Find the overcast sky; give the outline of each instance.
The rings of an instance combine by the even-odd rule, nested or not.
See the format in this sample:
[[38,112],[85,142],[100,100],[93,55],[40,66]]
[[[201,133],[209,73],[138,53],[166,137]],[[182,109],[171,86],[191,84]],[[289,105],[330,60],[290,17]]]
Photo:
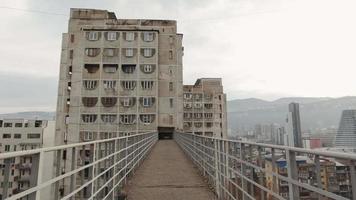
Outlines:
[[145,18],[174,19],[178,21],[178,31],[184,34],[184,83],[191,84],[199,77],[222,77],[224,86],[229,99],[258,98],[269,100],[290,96],[326,96],[335,97],[355,95],[356,89],[356,0],[204,0],[182,0],[178,1],[166,0],[152,0],[148,1],[126,0],[1,0],[0,5],[0,59],[0,113],[30,110],[55,110],[62,32],[66,32],[69,12],[69,8],[76,7],[107,9],[116,13],[118,18]]

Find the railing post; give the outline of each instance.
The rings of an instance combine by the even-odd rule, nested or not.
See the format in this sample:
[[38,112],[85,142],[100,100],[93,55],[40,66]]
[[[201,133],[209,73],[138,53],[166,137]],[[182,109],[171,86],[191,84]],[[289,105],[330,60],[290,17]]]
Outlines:
[[[320,160],[319,155],[315,155],[314,159],[315,165],[317,184],[318,188],[322,189],[321,173],[321,171]],[[322,199],[322,195],[318,194],[318,199],[320,200]]]
[[[292,180],[298,181],[298,169],[296,161],[296,153],[292,151],[287,149],[286,152],[287,167],[288,177],[291,181]],[[290,182],[288,182],[289,188],[289,199],[292,200],[299,200],[299,187]]]
[[215,189],[218,199],[220,199],[220,191],[219,187],[220,189],[219,180],[219,169],[218,158],[219,160],[218,151],[218,146],[217,141],[216,139],[212,139],[214,140],[214,147],[215,153],[214,157],[215,165],[214,163],[215,169]]
[[355,161],[351,161],[350,164],[350,176],[352,188],[352,196],[354,200],[356,199],[356,176]]
[[[44,169],[43,170],[44,164],[44,153],[45,152],[41,151],[38,156],[38,160],[37,177],[37,186],[41,184],[42,182],[43,177],[42,177]],[[38,190],[36,193],[36,200],[40,200],[41,198],[41,190]]]
[[[231,175],[230,177],[229,162],[229,142],[227,141],[223,141],[224,143],[225,160],[225,187],[231,194],[230,188],[229,190],[230,186],[229,188],[230,181]],[[227,196],[230,198],[228,194]]]
[[[257,161],[259,167],[264,168],[262,165],[263,164],[262,159],[263,161],[262,157],[261,152],[262,154],[262,149],[259,145],[257,148],[258,152],[258,156]],[[259,177],[259,184],[263,186],[264,185],[263,176],[262,176],[264,172],[261,171],[260,170],[258,175]],[[265,198],[264,192],[265,193],[263,189],[260,189],[260,199],[262,200],[266,199]]]
[[[277,174],[279,173],[278,170],[277,165],[277,161],[275,153],[275,149],[273,148],[271,148],[272,165],[272,172],[273,172]],[[276,193],[277,191],[277,177],[274,175],[272,175],[272,191]]]
[[[97,150],[96,149],[97,143],[94,143],[93,146],[93,157],[92,162],[95,162],[96,160],[96,156],[97,152],[96,152]],[[91,196],[93,199],[93,195],[95,191],[94,192],[95,186],[95,182],[94,180],[91,184]],[[92,167],[92,174],[91,179],[94,179],[95,175],[95,172],[96,168],[94,164]]]
[[[241,199],[245,200],[248,199],[248,196],[245,194],[249,192],[248,191],[247,180],[243,177],[242,176],[246,176],[246,168],[245,164],[241,163],[241,173],[242,175],[241,178],[242,190],[243,188],[242,195],[243,198]],[[244,151],[245,149],[245,145],[242,143],[240,143],[240,158],[241,160],[246,161],[246,156]]]

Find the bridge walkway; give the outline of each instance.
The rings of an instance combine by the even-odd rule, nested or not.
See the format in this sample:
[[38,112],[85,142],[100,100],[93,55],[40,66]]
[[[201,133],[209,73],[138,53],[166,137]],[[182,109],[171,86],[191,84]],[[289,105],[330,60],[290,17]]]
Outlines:
[[191,161],[183,152],[174,140],[159,140],[155,145],[146,159],[139,168],[135,172],[133,177],[129,181],[126,188],[127,198],[129,200],[217,200],[214,194],[197,170]]

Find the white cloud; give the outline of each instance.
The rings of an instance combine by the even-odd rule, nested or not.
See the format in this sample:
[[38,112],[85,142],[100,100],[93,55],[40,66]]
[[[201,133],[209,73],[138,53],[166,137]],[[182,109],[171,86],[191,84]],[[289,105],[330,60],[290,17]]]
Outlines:
[[96,1],[80,0],[76,1],[66,0],[56,2],[44,0],[33,1],[19,0],[5,0],[0,2],[0,17],[7,20],[0,20],[1,31],[0,35],[2,62],[0,69],[0,75],[6,73],[20,73],[35,77],[52,77],[56,79],[58,74],[61,43],[61,33],[66,31],[68,17],[60,15],[51,15],[4,8],[9,7],[59,13],[69,14],[69,7],[81,7],[107,9],[111,11],[115,11],[117,16],[123,18],[159,18],[178,19],[178,31],[183,33],[185,50],[184,63],[184,82],[191,84],[199,77],[222,77],[229,98],[240,98],[253,97],[271,99],[287,95],[298,96],[338,96],[353,95],[356,82],[354,77],[356,61],[354,57],[356,53],[356,29],[354,25],[356,20],[356,2],[352,0],[272,0],[268,1],[256,0],[246,0],[236,1],[232,0],[202,1],[183,0],[179,1],[157,0],[150,1],[130,0],[121,1],[111,0]]

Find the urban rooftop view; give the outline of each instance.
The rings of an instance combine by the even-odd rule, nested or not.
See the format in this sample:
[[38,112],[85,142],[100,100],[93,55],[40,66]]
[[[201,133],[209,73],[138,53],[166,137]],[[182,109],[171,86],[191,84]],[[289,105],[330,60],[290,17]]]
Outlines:
[[[322,68],[300,67],[294,66],[286,70],[274,71],[272,76],[262,68],[255,71],[240,66],[242,61],[234,67],[235,60],[246,60],[263,68],[256,60],[264,56],[252,58],[253,54],[259,55],[258,50],[247,55],[249,43],[245,52],[236,51],[231,55],[234,36],[233,23],[243,26],[243,18],[250,18],[250,24],[276,13],[292,13],[293,9],[305,9],[304,5],[317,8],[322,7],[321,11],[324,15],[329,8],[348,13],[346,3],[343,8],[332,0],[324,4],[318,0],[309,4],[305,1],[284,3],[272,2],[241,2],[236,5],[230,1],[206,2],[206,7],[201,7],[192,2],[168,3],[161,1],[140,5],[157,11],[158,15],[126,10],[124,15],[111,9],[103,9],[94,1],[58,4],[53,1],[52,10],[33,9],[33,6],[46,7],[48,2],[37,3],[18,0],[16,5],[6,0],[0,7],[10,31],[15,27],[15,19],[20,16],[25,21],[22,25],[45,26],[41,32],[58,35],[55,39],[40,41],[32,33],[29,27],[27,40],[36,40],[37,45],[22,43],[24,49],[33,48],[22,59],[16,45],[8,50],[18,58],[3,57],[4,67],[0,67],[0,90],[4,95],[0,96],[0,200],[56,200],[77,199],[102,200],[292,200],[356,200],[356,97],[335,83],[334,89],[325,84],[329,93],[315,93],[313,81],[324,81]],[[238,15],[238,18],[209,18],[205,11],[220,9],[230,13],[228,6],[240,8],[266,8],[270,5],[283,11],[264,11]],[[180,14],[187,5],[197,12],[197,17],[201,16],[201,12],[208,17],[199,20],[175,17],[176,12]],[[14,38],[6,30],[1,30],[4,47],[8,44],[5,38]],[[287,84],[286,91],[282,86],[274,88],[270,79],[280,79],[280,85]],[[40,67],[52,62],[57,63],[57,71]],[[258,39],[250,34],[271,34],[267,25],[266,32],[250,32],[246,38]],[[250,72],[264,74],[264,80],[245,74]],[[6,81],[11,74],[23,68],[14,80]],[[293,89],[295,76],[299,76],[300,88]],[[286,38],[275,38],[275,46],[281,45]],[[57,42],[57,55],[53,55],[52,42]],[[121,16],[147,16],[158,18],[128,18]],[[69,14],[53,11],[65,7]],[[272,45],[270,51],[279,52],[279,48]],[[30,61],[37,56],[37,51],[42,53],[36,60]],[[229,34],[221,33],[222,26]],[[201,38],[191,36],[195,33],[200,34]],[[6,68],[12,61],[14,68]],[[272,21],[266,20],[273,30]],[[225,68],[231,60],[231,68]],[[342,87],[349,87],[356,84],[347,84]],[[347,73],[354,74],[351,68]],[[60,60],[50,59],[57,56]],[[340,34],[344,31],[340,25]],[[166,10],[172,9],[171,15]],[[258,42],[257,46],[266,45]]]

